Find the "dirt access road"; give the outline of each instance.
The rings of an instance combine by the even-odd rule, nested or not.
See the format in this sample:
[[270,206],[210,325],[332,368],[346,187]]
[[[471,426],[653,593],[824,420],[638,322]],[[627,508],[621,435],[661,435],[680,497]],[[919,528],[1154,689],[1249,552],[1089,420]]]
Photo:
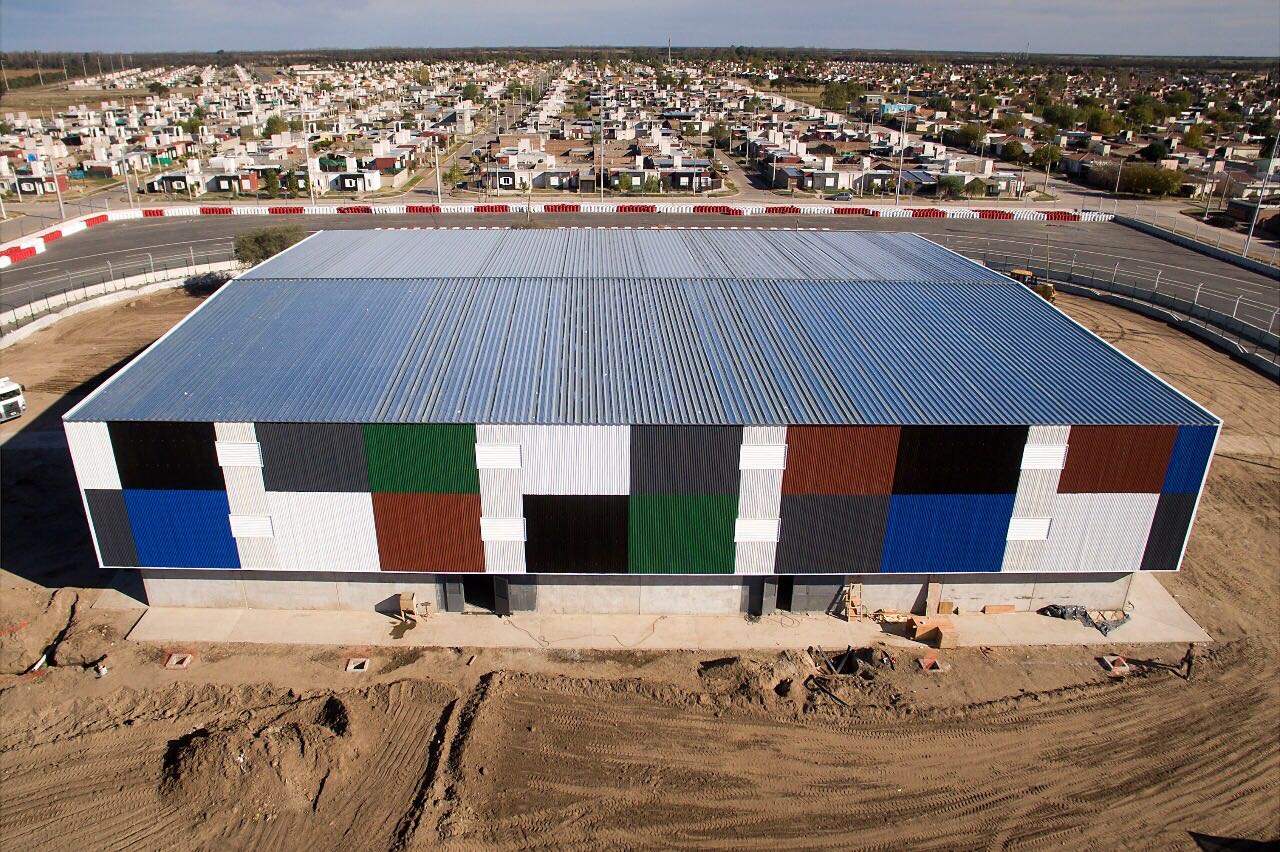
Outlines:
[[[189,310],[195,300],[170,292],[68,319],[5,352],[6,370],[26,375],[36,413],[3,449],[4,574],[0,581],[0,650],[10,671],[52,644],[54,664],[35,677],[3,679],[0,701],[0,837],[13,849],[121,848],[508,849],[692,848],[1129,849],[1194,849],[1213,838],[1280,839],[1280,661],[1277,546],[1280,542],[1280,404],[1275,385],[1176,331],[1116,308],[1069,297],[1059,302],[1067,311],[1226,419],[1184,571],[1163,581],[1217,641],[1202,649],[1192,681],[1157,668],[1114,682],[1101,673],[1090,649],[973,649],[944,653],[952,671],[926,676],[904,652],[894,668],[869,662],[835,690],[843,704],[804,686],[812,665],[804,654],[591,653],[440,649],[201,645],[187,671],[163,670],[164,648],[121,641],[138,613],[91,608],[97,581],[65,454],[47,434],[69,398]],[[344,658],[363,651],[374,659],[370,674],[341,674]],[[1184,647],[1115,648],[1172,663]],[[86,667],[105,655],[109,673],[100,680]]]

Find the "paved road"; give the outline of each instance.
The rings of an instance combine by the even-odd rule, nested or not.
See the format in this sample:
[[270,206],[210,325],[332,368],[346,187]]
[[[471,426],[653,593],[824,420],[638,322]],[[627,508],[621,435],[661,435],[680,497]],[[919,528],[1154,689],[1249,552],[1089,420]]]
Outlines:
[[[805,227],[850,230],[916,231],[970,257],[1044,266],[1046,255],[1056,271],[1068,270],[1149,288],[1158,281],[1159,291],[1190,295],[1199,286],[1201,302],[1230,312],[1240,299],[1240,316],[1265,327],[1273,320],[1280,297],[1276,279],[1256,274],[1115,224],[939,219],[886,219],[863,217],[754,217],[747,219],[700,215],[624,214],[608,217],[597,214],[545,214],[539,219],[563,226],[586,227],[606,225],[736,227]],[[234,235],[266,225],[262,218],[237,216],[138,220],[104,225],[50,245],[45,254],[0,273],[0,302],[11,306],[105,278],[110,262],[112,275],[143,273],[151,266],[182,265],[194,254],[198,260],[229,258]],[[438,216],[404,215],[273,217],[270,224],[297,222],[308,230],[422,226],[501,226],[524,220],[524,215],[479,214]]]

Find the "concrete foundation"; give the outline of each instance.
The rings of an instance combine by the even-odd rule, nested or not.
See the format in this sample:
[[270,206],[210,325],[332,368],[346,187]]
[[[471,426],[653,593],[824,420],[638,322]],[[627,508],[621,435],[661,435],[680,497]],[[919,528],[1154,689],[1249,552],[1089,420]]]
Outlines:
[[[835,575],[783,577],[595,576],[512,575],[505,577],[510,611],[552,614],[720,615],[780,611],[815,614],[839,609],[846,577]],[[260,571],[191,571],[165,570],[141,571],[148,605],[174,607],[366,611],[394,612],[400,592],[413,592],[437,611],[463,611],[463,575],[280,572]],[[1012,605],[1016,611],[1033,611],[1052,603],[1083,605],[1092,609],[1121,609],[1128,599],[1133,574],[865,575],[853,579],[863,582],[863,601],[869,610],[887,609],[905,613],[925,614],[930,581],[939,585],[938,599],[951,602],[959,612],[977,612],[987,605]]]

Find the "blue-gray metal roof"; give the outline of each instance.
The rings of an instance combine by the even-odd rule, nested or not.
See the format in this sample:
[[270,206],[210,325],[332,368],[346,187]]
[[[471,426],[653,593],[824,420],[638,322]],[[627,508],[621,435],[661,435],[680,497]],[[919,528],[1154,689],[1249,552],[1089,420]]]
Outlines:
[[74,421],[140,420],[597,424],[763,424],[810,423],[996,424],[1217,423],[1215,418],[1022,286],[914,235],[893,233],[592,229],[331,232],[319,234],[228,285],[67,417]]

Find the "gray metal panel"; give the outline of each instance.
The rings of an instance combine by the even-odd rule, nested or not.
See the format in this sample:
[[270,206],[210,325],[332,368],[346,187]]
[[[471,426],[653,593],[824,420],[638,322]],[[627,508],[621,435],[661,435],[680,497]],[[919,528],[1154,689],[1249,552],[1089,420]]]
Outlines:
[[782,499],[780,538],[778,544],[776,570],[779,574],[832,573],[874,573],[879,571],[889,510],[889,495],[784,495]]
[[69,449],[79,485],[83,489],[117,490],[122,488],[108,425],[101,422],[69,422],[64,425]]
[[139,563],[122,490],[85,489],[85,495],[93,528],[104,567],[136,567]]
[[508,593],[510,608],[512,612],[533,611],[537,610],[537,586],[534,578],[526,578],[512,577],[507,579]]
[[1055,497],[1050,530],[1036,570],[1046,572],[1127,572],[1139,570],[1160,495],[1154,494],[1060,494]]
[[786,444],[786,426],[745,426],[743,432],[743,445],[767,445],[774,446]]
[[1047,470],[1025,469],[1020,474],[1012,516],[1016,518],[1042,518],[1051,516],[1061,471],[1057,470]]
[[485,541],[483,545],[485,562],[485,572],[493,574],[522,574],[526,572],[526,553],[524,541]]
[[636,494],[706,495],[717,494],[737,494],[739,490],[739,465],[742,431],[741,427],[723,426],[636,426],[631,429],[630,449],[631,491]]
[[796,576],[793,581],[791,612],[825,612],[830,610],[842,596],[844,579],[839,577],[809,578]]
[[[324,233],[221,289],[206,305],[77,408],[70,421],[142,420],[583,424],[909,424],[1218,423],[1217,419],[1022,287],[913,235],[775,231],[557,231],[405,231]],[[632,255],[641,248],[671,271],[698,271],[688,277],[648,277]],[[505,248],[508,243],[536,250],[532,260]],[[483,278],[490,268],[519,273]],[[315,275],[303,281],[266,276]]]
[[262,475],[267,491],[292,492],[308,491],[323,492],[369,492],[363,429],[359,424],[335,423],[259,423],[256,430],[263,457]]
[[765,575],[774,574],[777,542],[735,542],[735,554],[734,573],[738,575]]
[[530,426],[520,428],[520,441],[522,448],[522,488],[525,495],[624,495],[630,493],[630,429],[625,426]]
[[1066,445],[1068,441],[1070,425],[1038,425],[1030,427],[1027,441],[1027,445]]
[[257,442],[254,424],[250,422],[241,422],[239,423],[215,423],[215,435],[217,440],[221,442]]
[[226,485],[230,513],[238,515],[266,515],[268,511],[262,468],[254,467],[223,467],[223,475]]
[[241,537],[236,539],[236,544],[240,560],[241,567],[245,569],[274,569],[279,567],[276,549],[276,542],[274,538],[251,537]]

